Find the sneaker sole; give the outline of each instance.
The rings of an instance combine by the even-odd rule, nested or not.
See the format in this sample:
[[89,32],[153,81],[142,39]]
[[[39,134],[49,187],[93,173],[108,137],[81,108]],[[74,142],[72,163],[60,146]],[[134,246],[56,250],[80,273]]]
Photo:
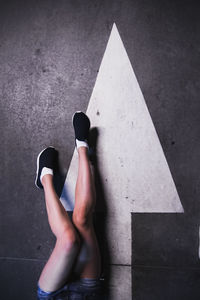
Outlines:
[[52,146],[48,146],[50,147],[47,147],[40,152],[37,157],[37,166],[36,175],[35,184],[38,189],[40,189],[42,188],[37,185],[38,176],[39,168],[39,160],[41,155],[47,148],[51,148],[56,149]]

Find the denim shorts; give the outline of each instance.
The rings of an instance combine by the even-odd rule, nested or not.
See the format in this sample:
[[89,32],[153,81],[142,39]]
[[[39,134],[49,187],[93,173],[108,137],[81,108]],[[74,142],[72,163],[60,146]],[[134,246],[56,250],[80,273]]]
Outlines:
[[106,299],[103,293],[102,283],[102,279],[98,279],[80,278],[82,279],[67,284],[58,290],[53,292],[46,292],[41,289],[38,284],[37,297],[37,299],[40,300],[93,300],[102,300]]

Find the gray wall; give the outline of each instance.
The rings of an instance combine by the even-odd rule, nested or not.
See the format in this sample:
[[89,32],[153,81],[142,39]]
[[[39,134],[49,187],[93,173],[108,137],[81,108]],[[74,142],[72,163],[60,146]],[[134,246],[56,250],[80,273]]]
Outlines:
[[182,216],[140,214],[133,218],[133,299],[199,299],[200,291],[200,269],[198,257],[200,211],[199,196],[200,177],[199,172],[200,151],[199,132],[200,126],[199,117],[200,105],[199,98],[200,82],[199,55],[200,51],[199,18],[199,5],[197,1],[147,1],[143,0],[107,1],[0,1],[0,102],[1,106],[0,123],[1,133],[0,137],[1,179],[0,197],[1,201],[0,220],[0,276],[2,299],[35,299],[35,288],[39,274],[54,245],[54,239],[48,226],[43,194],[35,188],[34,184],[37,153],[44,147],[52,144],[59,149],[63,175],[66,175],[74,148],[73,130],[71,124],[71,116],[75,110],[86,110],[113,22],[117,25],[143,93],[169,165],[185,212]]

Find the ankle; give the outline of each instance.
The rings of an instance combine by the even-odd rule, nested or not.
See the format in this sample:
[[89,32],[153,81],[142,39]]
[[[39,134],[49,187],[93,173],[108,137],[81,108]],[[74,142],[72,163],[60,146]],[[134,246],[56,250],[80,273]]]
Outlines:
[[88,148],[83,146],[81,148],[80,146],[77,150],[79,155],[87,155],[88,153]]
[[83,141],[76,139],[76,146],[77,150],[80,148],[84,147],[88,149],[89,148],[87,140]]
[[41,182],[43,186],[47,185],[48,184],[52,184],[53,180],[53,175],[49,174],[44,175],[41,179]]

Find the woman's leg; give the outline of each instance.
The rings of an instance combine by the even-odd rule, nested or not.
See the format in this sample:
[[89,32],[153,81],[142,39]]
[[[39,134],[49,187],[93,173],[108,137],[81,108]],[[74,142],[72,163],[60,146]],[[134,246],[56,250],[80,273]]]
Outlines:
[[75,193],[75,206],[73,214],[73,221],[75,225],[79,232],[82,239],[85,244],[88,254],[87,261],[84,266],[80,276],[83,278],[97,278],[100,276],[101,268],[100,254],[98,245],[93,225],[93,212],[95,204],[95,187],[93,179],[89,160],[88,155],[88,149],[85,147],[80,147],[76,150],[78,151],[79,159],[78,174]]
[[79,250],[79,238],[74,227],[71,222],[67,213],[61,203],[55,191],[53,184],[53,176],[48,174],[42,177],[42,184],[44,189],[46,205],[49,223],[52,231],[56,237],[56,242],[55,247],[42,272],[39,279],[39,285],[42,290],[49,292],[54,291],[58,289],[64,285],[69,275]]

